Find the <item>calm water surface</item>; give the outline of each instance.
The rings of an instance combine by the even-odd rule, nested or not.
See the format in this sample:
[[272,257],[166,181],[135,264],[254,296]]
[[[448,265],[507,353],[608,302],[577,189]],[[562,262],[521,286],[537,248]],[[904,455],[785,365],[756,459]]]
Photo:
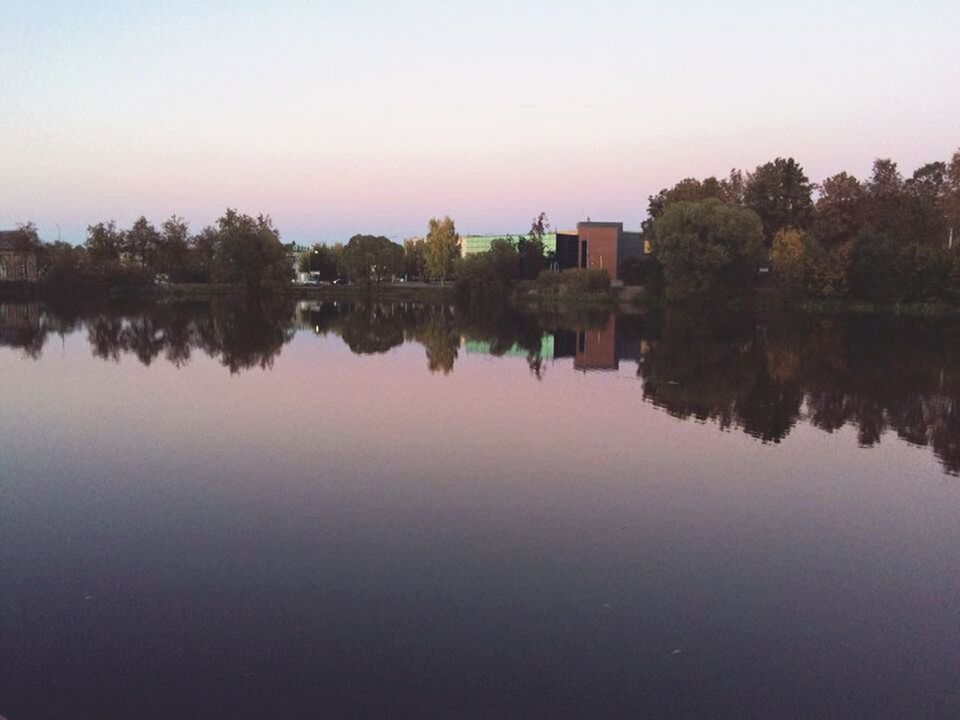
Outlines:
[[960,327],[947,321],[620,315],[538,319],[505,313],[471,317],[442,307],[220,303],[63,311],[34,305],[0,305],[0,713],[10,720],[220,718],[960,718]]

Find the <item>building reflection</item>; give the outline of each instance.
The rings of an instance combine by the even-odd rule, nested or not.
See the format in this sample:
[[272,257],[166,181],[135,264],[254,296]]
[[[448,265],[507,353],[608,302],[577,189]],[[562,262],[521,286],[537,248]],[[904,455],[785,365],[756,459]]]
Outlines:
[[876,445],[888,431],[913,444],[930,447],[948,472],[960,472],[960,321],[924,318],[803,316],[758,318],[747,313],[691,315],[682,312],[541,316],[505,311],[474,314],[448,306],[395,303],[336,303],[298,304],[283,298],[274,300],[217,301],[59,309],[19,303],[0,304],[0,348],[13,348],[32,358],[40,358],[48,335],[85,331],[93,355],[114,362],[127,355],[148,366],[160,357],[180,368],[188,365],[196,351],[219,360],[232,374],[270,367],[298,330],[337,337],[355,354],[384,354],[408,342],[422,346],[428,371],[449,375],[467,354],[524,359],[532,377],[542,379],[550,366],[581,372],[616,373],[639,383],[642,400],[678,418],[714,423],[724,429],[737,429],[764,442],[780,442],[801,422],[831,432],[852,425],[862,446]]

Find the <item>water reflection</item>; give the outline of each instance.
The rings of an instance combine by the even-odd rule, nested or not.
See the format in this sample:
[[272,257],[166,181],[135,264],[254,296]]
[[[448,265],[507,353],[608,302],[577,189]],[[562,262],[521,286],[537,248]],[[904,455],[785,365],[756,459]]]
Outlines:
[[917,445],[930,447],[947,472],[960,474],[960,370],[955,359],[960,349],[960,323],[955,321],[884,317],[757,317],[750,315],[631,314],[587,313],[574,316],[533,316],[504,309],[473,314],[445,306],[372,303],[304,303],[282,298],[270,300],[222,300],[129,306],[113,305],[61,308],[27,304],[0,304],[0,346],[16,349],[29,358],[40,358],[49,336],[85,332],[94,356],[113,362],[128,354],[147,366],[161,357],[178,368],[188,364],[196,350],[216,359],[232,373],[270,366],[298,331],[338,336],[354,354],[383,354],[407,342],[423,347],[429,372],[450,374],[465,353],[524,358],[534,379],[539,379],[555,364],[570,371],[624,371],[623,363],[636,363],[636,372],[625,373],[642,383],[644,399],[676,417],[716,423],[722,429],[738,429],[765,442],[780,442],[801,421],[831,433],[847,425],[855,426],[861,446],[874,446],[888,430]]

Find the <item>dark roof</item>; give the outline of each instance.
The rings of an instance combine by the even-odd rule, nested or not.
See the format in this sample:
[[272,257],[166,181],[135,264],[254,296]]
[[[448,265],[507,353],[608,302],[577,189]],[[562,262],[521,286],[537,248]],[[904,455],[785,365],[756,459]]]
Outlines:
[[23,241],[23,233],[19,230],[13,230],[11,231],[0,231],[0,250],[14,250],[18,249],[18,243]]

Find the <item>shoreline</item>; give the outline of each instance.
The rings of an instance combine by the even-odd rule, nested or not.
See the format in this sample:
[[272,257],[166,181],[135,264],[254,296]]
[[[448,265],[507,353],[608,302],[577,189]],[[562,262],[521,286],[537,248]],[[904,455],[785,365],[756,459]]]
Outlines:
[[[146,286],[138,288],[105,288],[92,291],[68,292],[52,291],[40,284],[12,283],[0,284],[0,302],[75,302],[123,300],[157,301],[204,300],[255,295],[333,301],[360,301],[368,299],[389,302],[416,302],[433,303],[454,301],[454,284],[439,285],[418,282],[364,285],[324,286],[295,285],[252,291],[242,285],[191,283]],[[767,289],[760,289],[753,298],[741,298],[731,309],[744,306],[811,315],[888,315],[910,317],[951,317],[960,315],[960,305],[941,302],[874,302],[858,300],[793,298]],[[664,299],[648,292],[641,286],[612,287],[608,292],[554,296],[514,290],[510,303],[517,311],[554,311],[566,308],[609,309],[623,312],[671,307]],[[677,304],[695,308],[696,304]]]

